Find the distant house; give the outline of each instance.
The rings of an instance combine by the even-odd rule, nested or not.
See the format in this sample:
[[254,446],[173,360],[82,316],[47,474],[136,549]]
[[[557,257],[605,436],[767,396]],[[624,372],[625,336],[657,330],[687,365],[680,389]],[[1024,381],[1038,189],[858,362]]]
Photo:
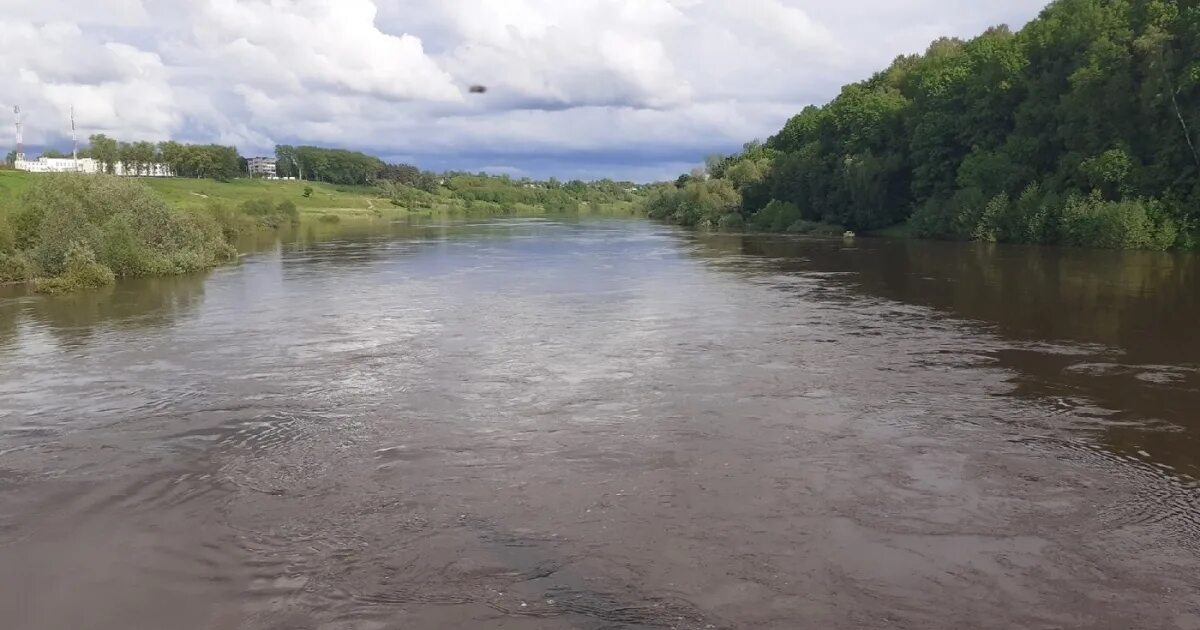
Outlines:
[[248,170],[251,177],[277,178],[277,163],[275,158],[269,157],[253,157],[247,159]]

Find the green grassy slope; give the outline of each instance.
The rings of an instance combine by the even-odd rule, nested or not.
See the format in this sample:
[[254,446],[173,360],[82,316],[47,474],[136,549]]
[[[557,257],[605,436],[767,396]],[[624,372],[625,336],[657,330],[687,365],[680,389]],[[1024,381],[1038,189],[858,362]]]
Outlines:
[[[293,201],[302,212],[312,212],[367,213],[374,209],[386,209],[391,207],[387,198],[377,189],[369,187],[334,186],[317,182],[257,180],[242,179],[225,182],[203,179],[167,178],[147,178],[140,180],[174,206],[202,205],[207,202],[214,201],[235,205],[248,200],[270,197],[280,200],[287,199]],[[311,186],[314,191],[310,197],[303,197],[304,189]]]
[[25,172],[9,170],[0,170],[0,212],[13,208],[23,192],[27,187],[33,175]]
[[[268,198],[276,202],[290,199],[304,215],[336,214],[346,216],[372,216],[380,214],[407,214],[411,212],[422,215],[487,215],[500,213],[500,205],[480,202],[473,204],[451,197],[450,191],[443,189],[435,194],[419,193],[420,202],[409,207],[393,205],[385,192],[378,188],[366,186],[339,186],[318,182],[248,179],[240,179],[224,182],[207,179],[173,178],[138,178],[141,182],[173,206],[181,208],[200,207],[213,202],[235,207],[246,201]],[[0,170],[0,212],[13,208],[28,184],[42,174]],[[632,204],[628,202],[615,202],[598,207],[583,206],[580,211],[609,213],[625,215],[632,212]],[[542,214],[545,208],[515,203],[509,210],[515,214]],[[313,192],[308,198],[303,195],[305,187],[311,187]]]

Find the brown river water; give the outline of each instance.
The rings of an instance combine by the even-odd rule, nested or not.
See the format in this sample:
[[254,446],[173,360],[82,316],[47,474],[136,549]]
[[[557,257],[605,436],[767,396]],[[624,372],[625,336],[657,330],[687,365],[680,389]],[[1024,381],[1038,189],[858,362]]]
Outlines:
[[720,628],[1200,628],[1200,260],[1192,256],[859,239],[852,242],[692,233],[644,221],[511,219],[437,225],[367,224],[315,227],[253,245],[241,263],[196,276],[124,282],[108,290],[55,298],[0,291],[0,626],[6,630],[503,628],[510,629]]

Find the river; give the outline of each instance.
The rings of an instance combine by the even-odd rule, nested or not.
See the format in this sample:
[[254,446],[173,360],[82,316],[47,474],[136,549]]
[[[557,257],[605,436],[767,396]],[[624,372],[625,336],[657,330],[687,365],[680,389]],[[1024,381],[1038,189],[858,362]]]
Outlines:
[[252,245],[241,263],[196,276],[128,281],[105,290],[57,298],[0,292],[0,620],[10,629],[770,628],[1200,628],[1200,260],[1193,256],[860,239],[848,242],[745,235],[702,235],[636,219],[506,219],[429,225],[384,223],[311,227]]

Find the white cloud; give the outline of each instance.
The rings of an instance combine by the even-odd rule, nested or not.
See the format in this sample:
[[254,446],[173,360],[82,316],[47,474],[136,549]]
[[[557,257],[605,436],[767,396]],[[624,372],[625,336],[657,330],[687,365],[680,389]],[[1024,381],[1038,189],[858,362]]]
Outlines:
[[[841,84],[866,77],[899,54],[919,51],[939,35],[971,35],[997,22],[1023,23],[1040,9],[1044,0],[985,0],[968,4],[948,0],[830,2],[822,0],[213,0],[0,0],[0,103],[20,103],[27,114],[27,143],[63,143],[67,110],[74,104],[84,133],[102,131],[127,140],[168,138],[235,143],[247,154],[268,151],[275,142],[308,142],[357,148],[428,164],[541,175],[576,173],[646,176],[771,133],[803,105],[832,97]],[[466,95],[466,85],[487,84],[487,95]]]
[[99,25],[132,27],[149,25],[149,16],[141,0],[117,0],[89,1],[39,0],[0,0],[0,16],[13,23],[52,22],[66,22],[92,26]]
[[461,100],[461,94],[451,78],[425,54],[421,40],[413,35],[384,33],[375,26],[376,6],[369,0],[200,0],[191,4],[186,17],[191,26],[195,59],[209,62],[214,69],[222,69],[222,80],[252,82],[278,90],[290,91],[301,97],[305,91],[330,91],[398,100]]
[[6,51],[5,63],[0,68],[0,101],[24,105],[27,123],[26,141],[32,144],[47,142],[69,135],[69,111],[75,106],[78,123],[94,132],[118,133],[131,140],[156,139],[169,136],[181,122],[174,107],[173,89],[168,80],[168,72],[157,53],[145,51],[123,43],[102,42],[76,23],[52,22],[41,24],[0,21],[0,48]]
[[509,2],[488,2],[481,0],[450,0],[438,4],[460,39],[459,45],[442,60],[455,74],[488,84],[511,102],[550,108],[568,106],[617,105],[664,107],[686,103],[691,98],[691,88],[677,68],[664,35],[675,33],[685,22],[684,16],[666,0],[580,0],[568,3],[555,0],[513,0]]

